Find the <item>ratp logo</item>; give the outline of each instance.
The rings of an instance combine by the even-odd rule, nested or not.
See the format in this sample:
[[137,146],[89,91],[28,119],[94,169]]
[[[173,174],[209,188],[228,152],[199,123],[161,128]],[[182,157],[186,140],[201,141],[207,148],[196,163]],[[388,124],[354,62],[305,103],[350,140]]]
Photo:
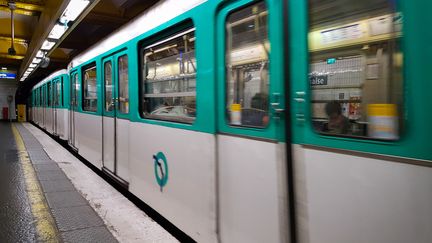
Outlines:
[[157,182],[160,187],[160,191],[163,192],[163,187],[167,184],[168,180],[168,167],[167,160],[165,156],[162,152],[159,152],[155,155],[153,155],[154,163],[154,169],[155,177]]

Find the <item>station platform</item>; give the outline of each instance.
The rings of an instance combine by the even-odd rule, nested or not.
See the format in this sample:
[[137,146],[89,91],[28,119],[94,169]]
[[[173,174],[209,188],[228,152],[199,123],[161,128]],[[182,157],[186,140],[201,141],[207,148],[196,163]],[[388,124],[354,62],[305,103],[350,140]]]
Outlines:
[[14,123],[0,122],[0,193],[0,242],[102,242],[106,243],[115,242],[178,242],[177,240],[119,192],[54,140],[32,124],[26,123]]

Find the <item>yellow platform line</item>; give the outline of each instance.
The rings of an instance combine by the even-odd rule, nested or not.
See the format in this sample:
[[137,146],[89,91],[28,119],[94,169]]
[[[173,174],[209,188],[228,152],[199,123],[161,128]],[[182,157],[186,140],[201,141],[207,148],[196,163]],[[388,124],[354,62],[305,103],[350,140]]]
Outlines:
[[30,160],[27,152],[22,138],[18,130],[14,124],[11,124],[17,147],[19,159],[22,166],[25,180],[27,194],[30,202],[31,207],[31,211],[33,215],[37,232],[38,242],[44,242],[55,243],[60,242],[58,231],[56,227],[55,222],[52,216],[39,182],[36,176],[36,173]]

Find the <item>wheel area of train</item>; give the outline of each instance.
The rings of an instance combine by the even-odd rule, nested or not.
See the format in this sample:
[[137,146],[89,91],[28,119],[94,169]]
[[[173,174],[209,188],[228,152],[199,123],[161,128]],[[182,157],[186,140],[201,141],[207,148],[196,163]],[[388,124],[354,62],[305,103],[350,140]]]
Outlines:
[[2,122],[0,126],[0,174],[1,187],[0,208],[0,242],[152,242],[157,241],[170,242],[177,242],[177,240],[109,184],[76,158],[49,136],[29,123],[10,123]]

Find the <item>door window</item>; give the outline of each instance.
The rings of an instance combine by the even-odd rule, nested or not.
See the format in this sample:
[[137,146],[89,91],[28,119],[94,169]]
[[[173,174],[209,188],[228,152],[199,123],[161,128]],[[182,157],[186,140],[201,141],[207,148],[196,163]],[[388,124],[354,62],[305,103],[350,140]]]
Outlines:
[[61,96],[62,92],[61,85],[61,81],[59,80],[57,80],[56,85],[57,89],[56,90],[57,96],[56,105],[59,106],[61,105]]
[[78,95],[79,89],[78,74],[76,73],[74,74],[73,75],[72,80],[71,85],[72,83],[71,92],[72,92],[71,99],[71,105],[75,108],[79,107],[78,106]]
[[83,100],[82,109],[85,111],[89,111],[96,112],[97,110],[97,90],[96,69],[96,65],[94,64],[87,68],[86,68],[83,74]]
[[51,99],[52,92],[51,87],[51,82],[48,82],[47,87],[47,105],[49,108],[52,104],[51,103],[52,100]]
[[114,102],[113,97],[112,72],[112,65],[111,61],[109,61],[104,63],[104,74],[105,94],[105,103],[104,107],[105,111],[109,111],[108,112],[113,110],[115,105]]
[[269,65],[270,45],[268,37],[268,13],[267,8],[264,2],[260,2],[231,13],[227,18],[225,27],[226,35],[226,50],[225,54],[226,68],[226,109],[227,119],[230,125],[262,128],[267,126],[269,122],[269,90],[270,82]]
[[118,58],[118,68],[119,98],[119,111],[122,113],[128,113],[129,111],[129,96],[128,75],[128,57],[127,55],[123,55]]
[[61,97],[61,106],[64,106],[64,92],[63,94],[64,90],[64,79],[65,78],[61,77],[61,85],[60,89]]
[[55,84],[55,105],[58,106],[60,105],[61,95],[61,83],[58,79]]
[[309,29],[309,77],[308,81],[311,92],[311,106],[313,127],[317,132],[334,135],[357,136],[384,139],[398,139],[401,121],[403,85],[402,68],[403,53],[400,48],[400,39],[402,35],[402,14],[396,10],[395,1],[391,0],[367,0],[354,2],[349,0],[309,0],[309,14],[310,18]]

